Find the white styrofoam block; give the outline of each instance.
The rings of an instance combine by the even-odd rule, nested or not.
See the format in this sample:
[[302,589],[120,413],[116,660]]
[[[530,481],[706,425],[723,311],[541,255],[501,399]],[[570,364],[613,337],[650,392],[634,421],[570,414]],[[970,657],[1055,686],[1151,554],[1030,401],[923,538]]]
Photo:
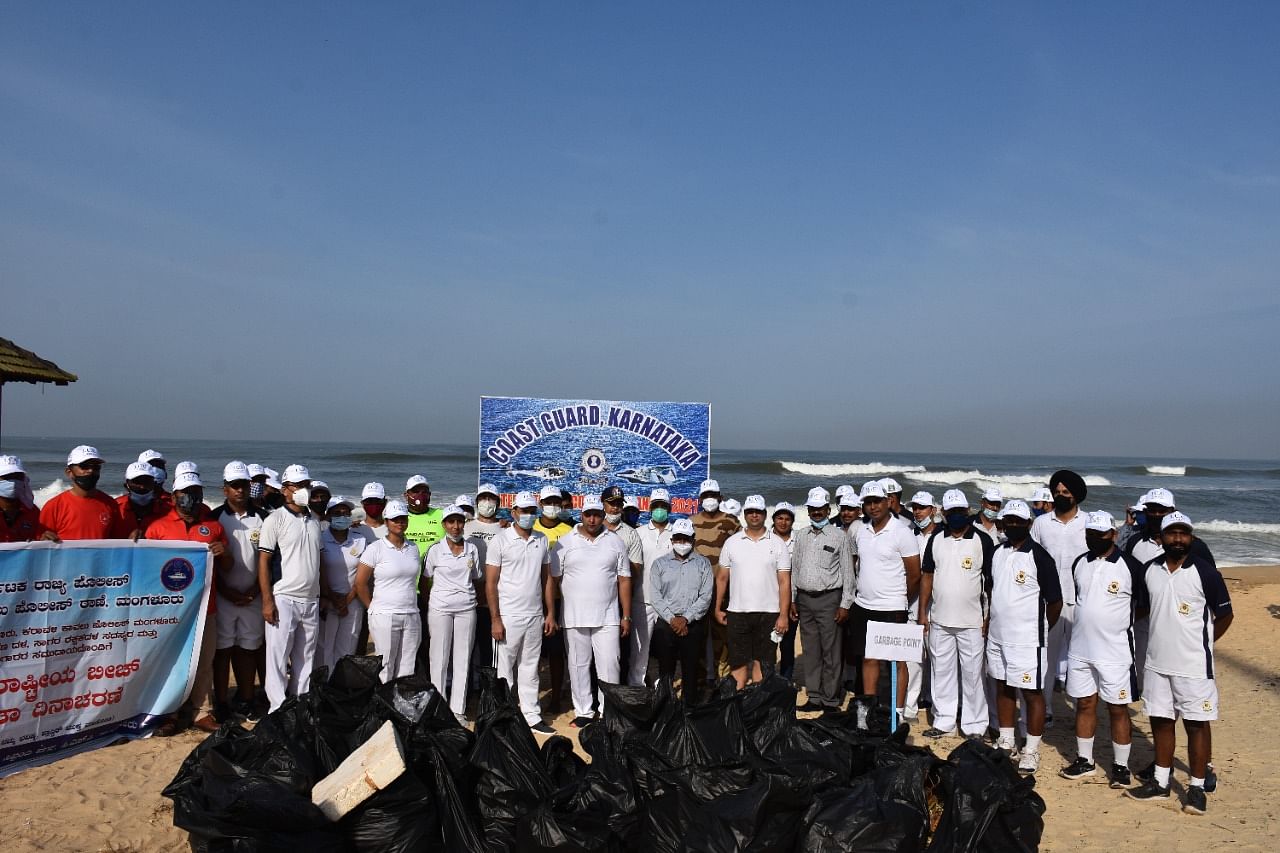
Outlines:
[[406,769],[404,757],[392,723],[388,721],[367,741],[354,751],[339,767],[313,787],[312,800],[331,821],[337,821],[353,810],[377,791],[385,788],[397,779]]

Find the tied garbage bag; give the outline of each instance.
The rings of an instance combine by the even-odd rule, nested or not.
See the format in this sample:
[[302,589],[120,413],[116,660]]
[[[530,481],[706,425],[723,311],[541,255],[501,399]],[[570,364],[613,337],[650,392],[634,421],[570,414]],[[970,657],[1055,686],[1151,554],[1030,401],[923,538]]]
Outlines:
[[877,793],[872,779],[855,780],[851,786],[819,790],[805,818],[807,829],[800,849],[813,853],[902,853],[921,850],[920,840],[926,828],[925,820],[914,808],[892,800],[882,800]]
[[1018,774],[1005,754],[977,741],[967,741],[950,754],[942,776],[943,806],[936,830],[928,849],[932,853],[951,851],[967,853],[1028,853],[1037,849],[1043,830],[1044,801],[1034,790],[1035,778]]

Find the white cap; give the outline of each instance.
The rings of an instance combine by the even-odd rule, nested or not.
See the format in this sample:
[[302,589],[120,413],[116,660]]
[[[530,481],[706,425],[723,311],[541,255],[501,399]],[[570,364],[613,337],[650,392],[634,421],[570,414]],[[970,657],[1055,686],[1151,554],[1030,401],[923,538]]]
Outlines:
[[125,480],[131,480],[142,476],[150,477],[154,479],[157,473],[155,468],[149,464],[144,462],[134,462],[129,464],[126,470]]
[[932,493],[925,491],[917,491],[911,498],[908,504],[920,507],[932,507],[936,505]]
[[326,511],[341,505],[344,505],[354,510],[355,504],[351,498],[339,495],[331,498],[328,502],[326,507]]
[[137,458],[137,461],[150,464],[151,461],[158,459],[163,463],[167,461],[164,455],[159,451],[152,449],[148,449],[139,454]]
[[1164,488],[1156,488],[1150,490],[1144,494],[1140,502],[1144,505],[1153,504],[1165,507],[1173,508],[1177,506],[1172,492]]
[[418,486],[423,485],[430,487],[427,478],[422,475],[415,475],[407,479],[404,491],[407,492]]
[[849,507],[860,508],[860,501],[858,492],[853,486],[849,486],[843,494],[837,494],[837,502],[839,507]]
[[582,506],[580,510],[582,514],[593,511],[599,512],[603,512],[603,504],[599,496],[593,494],[589,494],[584,497]]
[[251,479],[250,471],[248,465],[241,461],[234,460],[224,465],[223,478],[223,482],[234,482],[240,480],[247,480]]
[[1051,503],[1053,502],[1052,492],[1046,487],[1038,487],[1032,494],[1029,500],[1032,502]]
[[671,501],[669,491],[663,488],[655,488],[650,492],[649,500],[651,505],[655,502],[660,502],[665,503],[669,506]]
[[562,496],[559,487],[552,485],[545,485],[539,493],[539,501],[551,499],[561,500]]
[[442,521],[452,516],[459,516],[465,519],[466,514],[462,507],[455,503],[449,505],[442,510],[441,521]]
[[1134,513],[1142,512],[1145,510],[1145,506],[1140,502],[1135,504],[1128,507],[1128,511]]
[[811,507],[815,507],[829,506],[830,500],[830,496],[826,489],[821,487],[814,487],[809,490],[806,500],[806,506]]
[[883,489],[886,495],[898,493],[902,492],[902,487],[895,479],[888,477],[880,479],[879,482]]
[[407,517],[409,513],[407,504],[403,500],[393,499],[388,501],[384,508],[383,515],[384,520],[403,517]]
[[720,493],[720,487],[718,483],[715,479],[706,479],[700,484],[699,491],[699,496],[705,493],[710,492]]
[[1086,530],[1102,532],[1110,532],[1114,530],[1114,520],[1110,513],[1103,511],[1095,511],[1088,514],[1086,524]]
[[843,484],[836,487],[835,494],[838,499],[852,492],[856,497],[857,491],[851,484]]
[[265,484],[276,489],[282,489],[282,484],[279,473],[273,469],[264,467],[264,472],[267,478]]
[[794,506],[790,503],[785,501],[780,501],[774,507],[772,515],[776,516],[780,512],[785,512],[790,513],[794,518],[795,514]]
[[1004,518],[1008,516],[1016,516],[1028,520],[1032,519],[1032,514],[1028,505],[1022,500],[1015,499],[1007,502],[999,512],[998,518]]
[[257,463],[249,463],[247,467],[249,472],[250,478],[251,479],[261,476],[266,476],[266,469],[261,465]]
[[873,480],[865,483],[860,494],[860,501],[864,501],[870,498],[886,498],[886,493],[881,481]]
[[474,503],[469,495],[465,494],[460,494],[453,501],[454,505],[464,508],[474,508]]
[[964,492],[958,489],[951,489],[944,493],[942,501],[942,508],[944,511],[957,508],[969,509],[969,503]]
[[987,488],[982,494],[982,500],[992,503],[1004,503],[1004,498],[1000,489],[996,488]]
[[693,524],[688,518],[679,518],[673,522],[670,529],[670,533],[672,537],[677,535],[686,536],[692,538],[695,536]]
[[[767,511],[767,506],[765,500],[762,495],[754,494],[748,496],[743,503],[742,508],[744,512],[748,510],[754,510]],[[812,497],[812,491],[809,496]],[[825,490],[821,490],[823,491],[825,495]]]
[[95,447],[87,445],[80,445],[71,450],[68,455],[66,464],[69,466],[74,465],[78,465],[84,462],[94,460],[101,462],[105,461]]
[[631,496],[625,496],[624,499],[624,508],[634,508],[639,509],[638,501],[635,497]]
[[500,493],[498,491],[496,486],[491,483],[481,483],[476,492],[477,500],[480,495],[489,494],[498,497]]
[[372,499],[386,500],[386,495],[385,488],[381,482],[369,482],[363,486],[361,494],[361,500]]
[[280,478],[283,483],[291,483],[295,484],[310,481],[311,476],[306,466],[294,464],[287,467]]
[[185,473],[193,473],[198,474],[199,472],[198,464],[193,461],[186,460],[178,463],[175,468],[175,476]]
[[322,490],[331,492],[331,490],[326,482],[322,480],[312,480],[310,483],[310,489],[313,494],[317,491]]
[[173,484],[173,491],[175,492],[194,487],[203,487],[202,481],[197,472],[184,472],[176,475]]
[[20,458],[12,455],[2,455],[0,458],[0,477],[16,473],[26,474],[25,469]]
[[742,509],[741,505],[737,500],[729,498],[722,501],[720,506],[720,510],[727,515],[736,516]]
[[537,508],[539,504],[537,497],[530,491],[521,491],[515,497],[513,506],[517,508]]
[[1191,529],[1195,529],[1189,517],[1180,511],[1174,511],[1164,516],[1161,527],[1161,531],[1166,530],[1170,527],[1176,525],[1183,525]]

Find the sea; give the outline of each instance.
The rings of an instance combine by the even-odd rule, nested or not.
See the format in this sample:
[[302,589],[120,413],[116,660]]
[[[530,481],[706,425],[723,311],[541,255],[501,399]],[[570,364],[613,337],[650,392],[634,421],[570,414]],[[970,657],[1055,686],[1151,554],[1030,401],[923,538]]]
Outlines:
[[[717,479],[725,496],[741,500],[751,494],[762,494],[770,504],[785,500],[800,506],[812,486],[862,485],[867,480],[893,476],[903,487],[904,503],[917,490],[929,491],[940,501],[943,491],[957,487],[967,493],[973,506],[982,490],[996,486],[1007,497],[1026,498],[1058,468],[1069,468],[1083,475],[1089,489],[1084,508],[1107,510],[1123,522],[1125,508],[1157,485],[1173,491],[1179,509],[1189,515],[1221,565],[1280,565],[1280,461],[1201,459],[1019,456],[1015,455],[793,450],[723,450],[711,449],[711,476]],[[115,496],[123,492],[124,467],[147,448],[164,454],[171,474],[179,460],[195,461],[206,482],[206,500],[218,502],[222,466],[232,459],[259,463],[280,471],[290,464],[305,464],[315,478],[326,481],[334,494],[358,498],[364,483],[378,480],[393,494],[410,475],[424,474],[432,485],[433,503],[443,505],[462,493],[471,494],[477,486],[480,453],[475,445],[437,444],[374,444],[362,442],[300,442],[101,438],[85,437],[82,442],[97,447],[106,461],[100,487]],[[64,438],[4,436],[2,452],[22,457],[39,504],[66,488],[65,457],[73,443]]]

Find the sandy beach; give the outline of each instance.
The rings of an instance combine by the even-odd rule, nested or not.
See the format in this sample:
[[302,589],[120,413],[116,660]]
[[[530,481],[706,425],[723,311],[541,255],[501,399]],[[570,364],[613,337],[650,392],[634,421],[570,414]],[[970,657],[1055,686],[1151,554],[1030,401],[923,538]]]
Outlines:
[[[1280,566],[1222,569],[1234,599],[1235,621],[1217,649],[1222,718],[1214,726],[1215,763],[1221,782],[1217,793],[1209,797],[1209,813],[1198,818],[1178,811],[1186,776],[1184,739],[1180,730],[1173,799],[1165,804],[1139,804],[1110,789],[1101,776],[1087,782],[1069,782],[1056,775],[1074,756],[1073,714],[1058,695],[1055,705],[1057,725],[1046,734],[1037,786],[1048,805],[1041,851],[1093,850],[1120,845],[1171,851],[1202,851],[1222,844],[1233,850],[1273,850],[1280,830],[1280,729],[1280,664],[1273,651],[1280,646]],[[191,732],[169,739],[152,738],[97,750],[0,780],[0,819],[7,828],[5,851],[177,851],[189,849],[186,833],[173,827],[171,803],[159,794],[203,734]],[[1135,709],[1132,767],[1137,770],[1151,761],[1150,723]],[[1109,733],[1104,719],[1097,734],[1096,756],[1103,767],[1110,763]],[[555,729],[577,742],[567,714],[554,721]],[[944,757],[960,741],[944,739],[933,748]]]

